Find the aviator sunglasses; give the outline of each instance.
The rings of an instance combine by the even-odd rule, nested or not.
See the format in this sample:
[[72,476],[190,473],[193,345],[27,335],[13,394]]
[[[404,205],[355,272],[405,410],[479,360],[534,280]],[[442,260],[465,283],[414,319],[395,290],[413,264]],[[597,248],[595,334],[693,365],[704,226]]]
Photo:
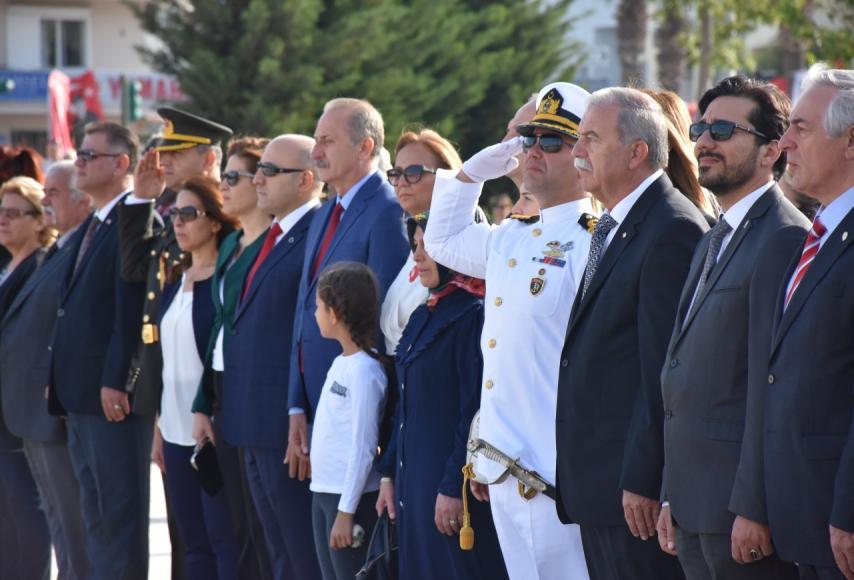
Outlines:
[[282,168],[268,162],[259,162],[257,165],[257,170],[261,172],[266,177],[272,177],[278,174],[285,173],[297,173],[305,171],[304,169],[290,168]]
[[527,153],[539,141],[540,149],[545,153],[556,153],[560,151],[565,144],[564,140],[559,135],[551,134],[541,134],[539,135],[530,135],[522,137],[522,147],[524,152]]
[[700,122],[692,124],[689,129],[689,137],[692,142],[697,142],[704,132],[708,130],[712,140],[717,141],[725,141],[731,138],[736,128],[761,138],[767,141],[771,141],[772,139],[755,130],[731,121],[721,120],[716,120],[710,123]]
[[180,208],[174,207],[169,210],[169,214],[173,220],[180,218],[182,222],[190,222],[194,221],[200,217],[207,215],[207,212],[198,209],[192,206],[187,206]]
[[402,176],[406,183],[411,185],[420,181],[425,173],[436,174],[436,169],[428,168],[422,165],[411,165],[404,168],[395,167],[387,171],[388,182],[393,186],[397,186],[399,183]]

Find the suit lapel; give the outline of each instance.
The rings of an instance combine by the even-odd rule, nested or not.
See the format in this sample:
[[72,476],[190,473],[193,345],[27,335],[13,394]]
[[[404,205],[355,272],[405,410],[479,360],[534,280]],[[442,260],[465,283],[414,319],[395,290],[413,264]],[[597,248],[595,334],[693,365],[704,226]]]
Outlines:
[[10,317],[28,298],[45,277],[52,277],[56,276],[56,268],[62,264],[70,250],[69,245],[67,242],[62,248],[58,248],[50,258],[45,260],[41,266],[37,268],[16,296],[13,302],[4,315],[4,319]]
[[640,195],[624,220],[619,225],[614,237],[608,245],[587,291],[583,298],[579,299],[581,288],[579,288],[569,327],[570,332],[575,323],[603,285],[613,267],[618,261],[620,256],[636,235],[638,230],[637,226],[643,222],[648,211],[663,194],[665,182],[669,184],[666,175],[664,175],[655,181]]
[[690,306],[700,278],[704,264],[704,258],[707,253],[711,240],[710,236],[705,236],[703,240],[698,246],[697,252],[691,266],[679,303],[672,342],[670,349],[675,348],[684,331],[688,324],[686,318]]
[[301,238],[305,235],[315,210],[309,210],[285,235],[274,247],[269,255],[259,268],[245,297],[238,302],[238,306],[234,318],[234,322],[238,320],[257,292],[264,279],[274,268],[284,258],[298,245]]
[[[833,232],[828,234],[828,238],[820,249],[796,290],[781,317],[779,326],[776,331],[772,350],[773,355],[782,339],[803,307],[813,290],[824,277],[838,258],[845,252],[851,241],[850,231],[854,232],[854,210],[851,210]],[[785,297],[786,288],[791,277],[791,270],[789,276],[783,280],[783,294]],[[795,264],[799,261],[801,252],[798,252]]]

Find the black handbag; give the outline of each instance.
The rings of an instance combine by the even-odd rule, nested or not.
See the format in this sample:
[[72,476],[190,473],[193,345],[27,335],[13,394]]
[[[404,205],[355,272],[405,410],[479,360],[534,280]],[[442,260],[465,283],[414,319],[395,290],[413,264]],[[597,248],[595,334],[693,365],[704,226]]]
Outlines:
[[378,520],[373,529],[367,550],[366,562],[356,575],[357,580],[398,580],[396,526],[394,520],[389,519],[387,511]]

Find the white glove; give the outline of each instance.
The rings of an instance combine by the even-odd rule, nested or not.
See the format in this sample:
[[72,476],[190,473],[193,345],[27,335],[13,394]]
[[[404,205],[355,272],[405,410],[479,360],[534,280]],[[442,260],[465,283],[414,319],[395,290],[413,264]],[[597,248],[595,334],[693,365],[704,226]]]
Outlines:
[[504,176],[516,168],[520,164],[515,156],[522,151],[522,136],[517,136],[507,141],[492,145],[475,154],[462,165],[462,172],[474,182],[483,182]]

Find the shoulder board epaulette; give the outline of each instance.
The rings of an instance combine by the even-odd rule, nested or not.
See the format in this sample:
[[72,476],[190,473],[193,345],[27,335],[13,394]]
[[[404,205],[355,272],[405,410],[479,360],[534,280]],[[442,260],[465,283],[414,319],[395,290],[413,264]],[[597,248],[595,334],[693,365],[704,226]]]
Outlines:
[[516,220],[526,224],[531,224],[535,223],[539,221],[540,217],[539,215],[512,214],[510,214],[507,218]]
[[578,222],[580,226],[590,233],[593,233],[599,218],[592,214],[587,213],[583,213],[579,218]]

